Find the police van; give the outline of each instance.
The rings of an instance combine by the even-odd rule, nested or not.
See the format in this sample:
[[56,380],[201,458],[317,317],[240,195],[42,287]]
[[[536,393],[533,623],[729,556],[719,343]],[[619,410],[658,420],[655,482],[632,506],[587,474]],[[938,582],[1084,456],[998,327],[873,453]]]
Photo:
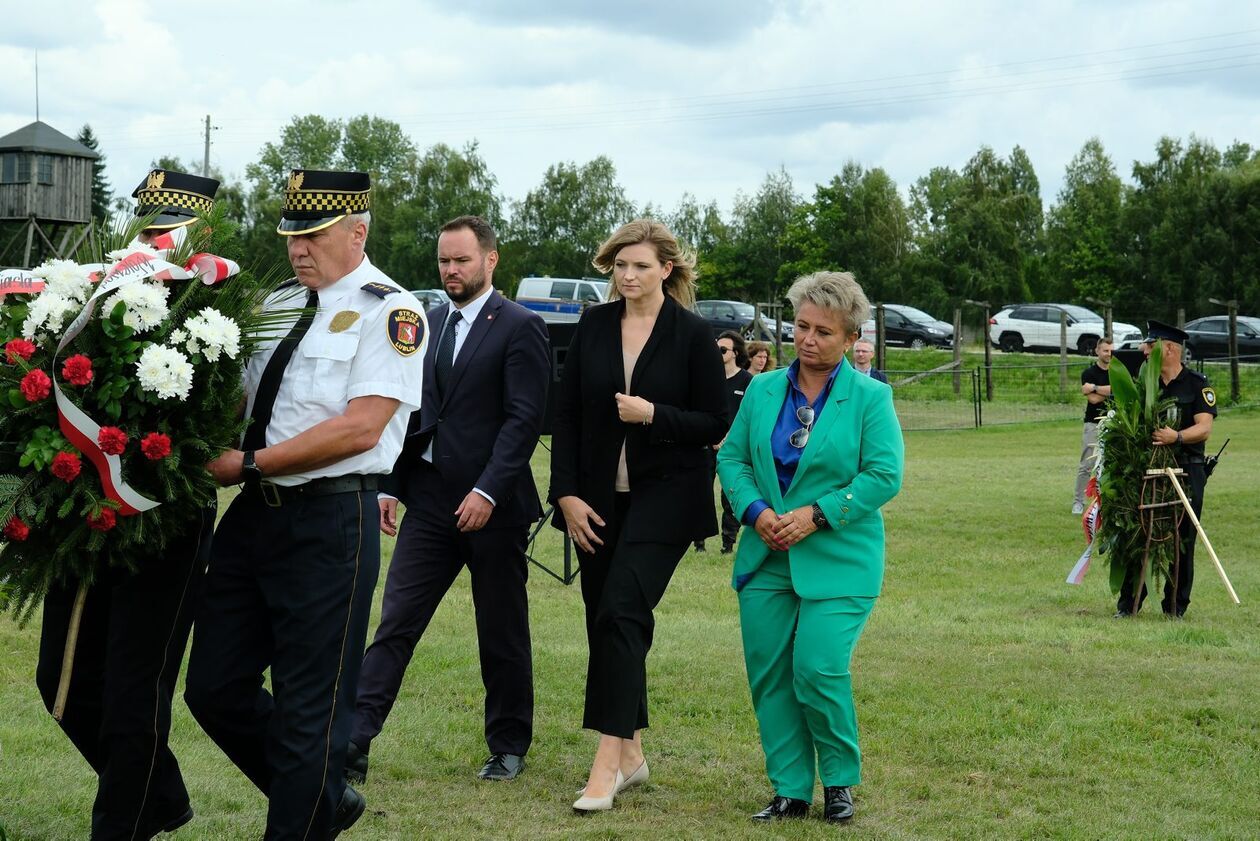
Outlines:
[[585,307],[607,302],[608,282],[597,278],[579,278],[526,277],[520,280],[514,299],[524,307],[540,314],[544,321],[560,323],[577,321]]

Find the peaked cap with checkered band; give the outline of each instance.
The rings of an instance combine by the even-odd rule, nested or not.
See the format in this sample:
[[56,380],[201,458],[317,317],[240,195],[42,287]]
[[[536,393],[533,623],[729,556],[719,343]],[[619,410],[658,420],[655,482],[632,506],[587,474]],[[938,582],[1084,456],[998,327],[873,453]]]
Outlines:
[[148,229],[172,229],[187,225],[196,220],[199,214],[206,214],[213,208],[215,195],[220,184],[218,180],[180,172],[154,168],[131,194],[138,200],[134,215],[137,218],[155,215]]
[[277,232],[282,235],[294,235],[307,234],[326,228],[347,215],[366,212],[370,209],[370,176],[366,173],[296,169],[291,172],[286,191],[284,203]]

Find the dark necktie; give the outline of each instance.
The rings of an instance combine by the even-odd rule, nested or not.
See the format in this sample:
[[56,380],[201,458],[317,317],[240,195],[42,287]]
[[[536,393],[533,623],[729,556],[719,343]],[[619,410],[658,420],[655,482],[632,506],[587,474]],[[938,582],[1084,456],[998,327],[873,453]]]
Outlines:
[[311,326],[318,301],[316,290],[308,290],[305,306],[307,311],[302,314],[289,332],[276,347],[266,366],[260,379],[251,414],[251,422],[246,431],[242,445],[242,450],[254,450],[266,447],[265,433],[270,421],[275,400],[286,368],[295,349]]
[[456,326],[462,317],[460,311],[456,309],[452,309],[444,328],[439,344],[435,361],[435,375],[439,392],[444,394],[447,381],[453,365],[454,350],[456,337]]

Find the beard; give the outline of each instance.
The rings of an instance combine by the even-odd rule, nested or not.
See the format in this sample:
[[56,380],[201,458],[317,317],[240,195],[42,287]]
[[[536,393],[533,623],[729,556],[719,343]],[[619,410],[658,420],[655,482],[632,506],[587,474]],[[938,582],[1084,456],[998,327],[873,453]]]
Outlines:
[[446,292],[451,301],[456,304],[462,304],[474,298],[483,291],[487,284],[487,280],[485,268],[485,259],[474,274],[460,281],[461,285],[459,289],[454,291],[447,287],[445,281],[443,285]]

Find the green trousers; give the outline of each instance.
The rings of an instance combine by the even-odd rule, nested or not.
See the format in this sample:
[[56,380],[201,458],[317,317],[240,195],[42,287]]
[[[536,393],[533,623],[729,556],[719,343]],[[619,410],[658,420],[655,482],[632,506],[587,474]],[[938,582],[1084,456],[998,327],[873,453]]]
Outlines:
[[861,782],[857,722],[851,690],[850,659],[876,598],[848,596],[822,600],[802,599],[792,588],[787,553],[773,552],[739,593],[741,625],[746,667],[766,761],[767,773],[777,795],[812,801],[816,765],[824,786],[851,786]]

